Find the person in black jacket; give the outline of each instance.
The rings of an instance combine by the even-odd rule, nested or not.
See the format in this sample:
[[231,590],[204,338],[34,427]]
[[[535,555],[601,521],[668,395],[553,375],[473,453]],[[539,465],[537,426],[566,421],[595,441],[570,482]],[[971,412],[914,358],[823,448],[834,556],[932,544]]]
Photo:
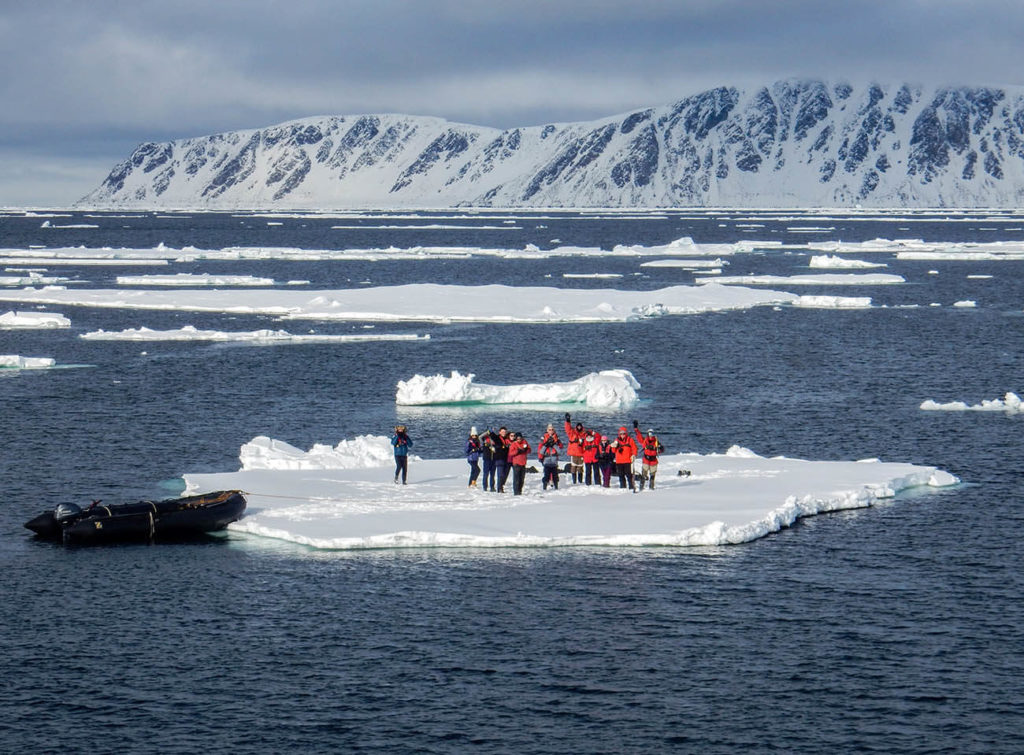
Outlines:
[[504,492],[504,486],[509,475],[508,452],[508,448],[510,440],[506,426],[501,426],[496,434],[493,430],[489,430],[487,434],[493,443],[494,447],[493,455],[494,461],[494,478],[497,482],[497,492]]
[[[498,451],[492,434],[489,430],[480,437],[482,449],[481,456],[483,464],[483,489],[486,491],[496,492],[497,488],[496,483],[496,455]],[[502,451],[502,455],[507,455],[507,451]]]

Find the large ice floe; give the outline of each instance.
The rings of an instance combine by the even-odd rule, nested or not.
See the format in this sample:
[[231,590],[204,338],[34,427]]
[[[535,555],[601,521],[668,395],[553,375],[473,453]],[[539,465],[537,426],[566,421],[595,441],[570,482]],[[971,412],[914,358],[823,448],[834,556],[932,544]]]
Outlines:
[[276,285],[276,281],[271,278],[242,275],[221,275],[180,273],[168,275],[117,276],[117,285],[144,286],[197,287],[208,286],[225,287],[234,286],[263,287]]
[[[905,283],[905,279],[898,275],[877,273],[861,274],[822,273],[820,274],[803,274],[788,276],[764,275],[723,276],[713,280],[715,284],[772,285],[812,285],[816,286],[829,285],[892,285]],[[709,281],[698,279],[698,283],[708,283]]]
[[0,329],[37,329],[68,328],[71,324],[71,320],[60,314],[55,313],[41,312],[8,311],[0,316]]
[[965,402],[959,401],[940,403],[930,399],[922,402],[919,409],[929,411],[971,411],[1004,412],[1008,414],[1016,414],[1024,412],[1024,406],[1020,397],[1015,392],[1007,392],[1002,399],[983,400],[980,404],[969,405]]
[[257,344],[302,343],[355,343],[381,341],[423,341],[431,339],[429,335],[405,334],[293,334],[285,330],[225,331],[197,329],[195,326],[187,325],[177,329],[165,330],[155,330],[144,327],[115,331],[96,330],[80,334],[81,339],[97,341],[200,341],[223,342],[244,342]]
[[0,300],[49,305],[73,305],[110,308],[217,312],[269,315],[287,319],[386,321],[542,323],[620,322],[657,316],[691,314],[791,303],[799,297],[791,293],[734,286],[675,286],[649,291],[606,289],[563,289],[551,287],[469,286],[430,284],[414,284],[398,286],[310,291],[277,289],[199,290],[134,290],[112,289],[71,290],[58,287],[33,288],[9,291],[0,289]]
[[473,257],[495,257],[511,259],[588,258],[612,257],[711,256],[726,256],[753,252],[754,248],[777,247],[779,242],[742,241],[737,243],[697,244],[689,237],[682,237],[662,246],[617,245],[610,250],[594,247],[560,246],[544,249],[529,243],[521,248],[436,246],[336,249],[309,249],[286,247],[229,247],[218,249],[201,249],[189,246],[178,248],[169,247],[162,243],[153,248],[117,248],[57,247],[41,249],[0,248],[0,260],[7,264],[86,265],[166,265],[172,262],[263,260],[311,261],[316,260],[349,261],[366,261],[436,259],[463,259]]
[[737,446],[722,454],[675,454],[662,457],[656,489],[633,494],[627,489],[571,485],[563,474],[559,490],[541,491],[540,474],[528,474],[524,495],[512,496],[510,480],[503,495],[467,487],[468,465],[464,459],[411,459],[408,486],[393,483],[393,458],[387,437],[363,436],[333,446],[317,445],[305,452],[284,442],[260,436],[241,448],[239,472],[184,475],[187,493],[227,489],[245,490],[249,504],[244,518],[228,527],[232,531],[283,540],[322,549],[419,547],[597,546],[708,546],[748,542],[791,525],[801,517],[826,512],[865,507],[910,488],[951,486],[959,482],[953,475],[932,467],[877,461],[809,461],[782,457],[764,458]]
[[634,407],[638,401],[637,391],[641,385],[628,370],[615,369],[591,373],[575,380],[566,382],[523,384],[503,386],[474,383],[475,374],[464,374],[454,371],[448,377],[440,374],[430,376],[418,375],[397,384],[396,404],[405,406],[522,404],[526,405],[581,404],[590,409],[622,409]]

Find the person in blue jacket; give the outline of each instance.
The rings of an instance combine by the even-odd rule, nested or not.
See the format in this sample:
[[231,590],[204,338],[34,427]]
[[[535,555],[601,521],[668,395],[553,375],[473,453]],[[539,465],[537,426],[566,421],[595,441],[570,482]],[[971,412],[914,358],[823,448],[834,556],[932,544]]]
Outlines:
[[480,473],[479,459],[483,451],[482,445],[478,435],[477,429],[475,426],[470,429],[470,435],[465,448],[465,454],[470,467],[469,487],[474,488],[477,486],[477,479]]
[[408,436],[406,425],[397,425],[395,428],[395,433],[390,442],[394,448],[394,454],[396,463],[395,478],[395,484],[399,484],[399,477],[401,477],[401,484],[406,484],[407,480],[408,458],[408,453],[413,444],[412,439]]

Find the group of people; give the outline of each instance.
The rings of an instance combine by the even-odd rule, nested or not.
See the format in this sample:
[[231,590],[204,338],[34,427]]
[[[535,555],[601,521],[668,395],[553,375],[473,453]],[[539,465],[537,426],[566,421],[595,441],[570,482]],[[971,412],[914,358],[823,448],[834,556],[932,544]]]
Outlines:
[[[573,426],[570,413],[565,413],[564,418],[565,445],[551,422],[537,444],[537,457],[543,469],[542,489],[558,489],[563,449],[568,458],[568,470],[572,483],[610,487],[612,475],[618,476],[619,486],[637,492],[637,477],[640,491],[647,487],[654,490],[659,458],[664,449],[652,428],[642,434],[637,421],[633,421],[633,436],[624,425],[615,436],[604,435],[577,422]],[[510,475],[514,495],[522,494],[530,455],[534,450],[521,432],[510,432],[503,426],[496,431],[489,429],[482,435],[472,426],[465,448],[465,456],[470,466],[469,487],[476,488],[482,475],[484,491],[503,493]],[[405,425],[397,425],[391,439],[396,463],[394,483],[407,484],[409,450],[413,444]],[[639,476],[634,475],[633,463],[639,456],[643,462]]]
[[[637,421],[633,421],[633,436],[624,425],[615,436],[606,436],[595,430],[585,428],[582,422],[572,423],[570,414],[566,412],[564,426],[566,444],[558,434],[552,422],[538,441],[536,453],[543,469],[542,488],[558,488],[563,449],[567,457],[572,483],[609,487],[613,473],[618,477],[619,487],[638,492],[633,470],[634,458],[643,458],[638,489],[654,488],[659,456],[664,450],[652,428],[643,435]],[[484,491],[503,492],[508,478],[512,476],[513,494],[520,495],[523,491],[528,459],[533,450],[521,432],[510,432],[504,427],[480,434],[472,427],[465,448],[465,455],[470,466],[469,487],[476,487],[482,474]]]

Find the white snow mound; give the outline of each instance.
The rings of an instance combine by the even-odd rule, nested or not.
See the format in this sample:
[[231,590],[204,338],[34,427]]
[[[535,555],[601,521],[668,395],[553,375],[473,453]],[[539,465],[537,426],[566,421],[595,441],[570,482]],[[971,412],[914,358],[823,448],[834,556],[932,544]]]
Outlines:
[[582,404],[591,409],[624,409],[634,407],[638,401],[637,390],[642,386],[628,370],[612,369],[589,374],[569,382],[523,384],[504,386],[475,383],[473,372],[465,375],[453,370],[449,377],[440,374],[431,376],[416,375],[406,381],[398,381],[395,404],[408,406],[451,404]]

